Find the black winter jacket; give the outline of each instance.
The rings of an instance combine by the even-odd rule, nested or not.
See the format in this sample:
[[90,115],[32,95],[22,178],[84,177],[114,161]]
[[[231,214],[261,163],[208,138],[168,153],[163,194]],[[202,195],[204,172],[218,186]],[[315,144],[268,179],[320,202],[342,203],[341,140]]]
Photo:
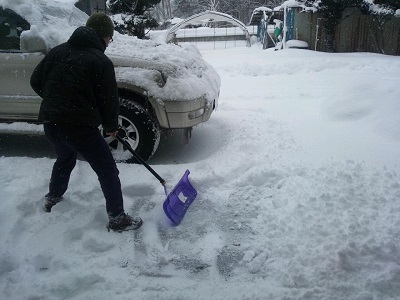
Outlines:
[[32,74],[30,83],[35,92],[43,98],[39,114],[39,120],[45,122],[58,122],[76,126],[86,126],[97,127],[101,124],[106,132],[112,132],[118,130],[119,99],[113,63],[104,53],[106,45],[103,39],[90,27],[83,26],[76,29],[68,41],[52,49],[39,64]]

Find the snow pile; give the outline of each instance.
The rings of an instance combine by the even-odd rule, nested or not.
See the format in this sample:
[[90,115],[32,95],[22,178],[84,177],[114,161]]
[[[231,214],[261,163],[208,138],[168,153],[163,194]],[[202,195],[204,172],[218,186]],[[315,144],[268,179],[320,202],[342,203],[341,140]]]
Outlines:
[[400,131],[399,82],[400,58],[374,54],[341,54],[319,53],[305,50],[263,51],[258,44],[252,47],[203,52],[203,57],[221,73],[222,87],[219,108],[209,121],[195,129],[188,145],[174,134],[162,140],[159,149],[149,164],[169,182],[169,188],[176,184],[187,168],[191,171],[190,179],[199,193],[180,226],[172,227],[162,210],[163,188],[142,166],[119,164],[126,210],[143,218],[145,223],[139,231],[119,234],[106,231],[107,219],[104,200],[95,174],[85,162],[79,161],[72,175],[69,188],[64,201],[56,205],[51,213],[43,213],[41,207],[54,160],[49,158],[14,157],[9,155],[0,157],[0,281],[0,298],[5,299],[333,299],[396,299],[400,293],[400,182],[399,167]]
[[[119,81],[124,81],[131,82],[149,91],[154,98],[173,100],[189,100],[204,97],[211,103],[218,98],[218,94],[220,87],[220,79],[214,68],[202,59],[200,52],[193,50],[191,46],[185,47],[180,47],[173,44],[159,44],[152,40],[140,40],[135,37],[126,36],[116,33],[114,37],[115,41],[106,49],[106,54],[117,59],[123,55],[137,61],[149,70],[141,70],[121,67],[116,70],[116,74]],[[166,78],[166,84],[159,86],[154,79],[156,75],[154,70],[161,70]]]
[[[106,49],[106,54],[117,59],[123,54],[143,65],[147,70],[141,70],[123,67],[117,68],[116,74],[119,81],[123,81],[132,82],[141,87],[149,91],[152,96],[162,99],[179,100],[189,100],[205,96],[210,103],[215,99],[217,99],[220,86],[220,79],[214,68],[202,59],[201,54],[190,47],[179,47],[173,44],[158,44],[154,41],[150,40],[140,40],[136,38],[117,34],[114,42]],[[160,86],[154,79],[157,75],[155,70],[159,70],[163,71],[163,75],[167,77],[166,84]]]

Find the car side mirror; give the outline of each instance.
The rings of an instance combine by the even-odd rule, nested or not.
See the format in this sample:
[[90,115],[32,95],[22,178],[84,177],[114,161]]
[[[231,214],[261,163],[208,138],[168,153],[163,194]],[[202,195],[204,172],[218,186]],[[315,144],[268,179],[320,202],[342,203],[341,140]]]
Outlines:
[[20,38],[20,47],[21,51],[26,52],[44,52],[47,50],[47,46],[45,40],[41,34],[39,32],[36,26],[32,25],[30,29],[30,30],[22,32]]

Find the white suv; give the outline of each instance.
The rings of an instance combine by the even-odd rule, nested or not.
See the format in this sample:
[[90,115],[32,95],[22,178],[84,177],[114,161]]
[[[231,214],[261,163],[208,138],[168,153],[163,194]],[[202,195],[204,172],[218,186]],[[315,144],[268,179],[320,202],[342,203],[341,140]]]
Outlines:
[[[162,130],[183,129],[189,139],[192,127],[208,120],[217,105],[220,86],[220,79],[214,68],[204,61],[199,52],[192,48],[184,48],[171,44],[161,44],[148,40],[140,40],[134,37],[126,36],[115,33],[114,40],[105,52],[114,63],[121,105],[119,122],[120,126],[119,133],[143,159],[148,160],[157,149]],[[30,87],[30,77],[34,69],[49,49],[67,40],[76,28],[85,24],[88,16],[73,5],[72,1],[48,0],[22,0],[16,1],[0,0],[0,122],[27,122],[36,123],[41,99]],[[105,137],[116,157],[126,161],[133,160],[130,155],[116,139]]]

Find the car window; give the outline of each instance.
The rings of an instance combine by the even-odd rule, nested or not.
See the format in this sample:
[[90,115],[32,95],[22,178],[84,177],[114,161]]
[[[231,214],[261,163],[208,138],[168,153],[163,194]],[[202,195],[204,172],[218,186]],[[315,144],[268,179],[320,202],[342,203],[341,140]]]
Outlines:
[[0,6],[0,50],[13,51],[20,51],[20,36],[23,30],[30,30],[30,24],[24,19],[13,11],[9,9],[2,9]]

